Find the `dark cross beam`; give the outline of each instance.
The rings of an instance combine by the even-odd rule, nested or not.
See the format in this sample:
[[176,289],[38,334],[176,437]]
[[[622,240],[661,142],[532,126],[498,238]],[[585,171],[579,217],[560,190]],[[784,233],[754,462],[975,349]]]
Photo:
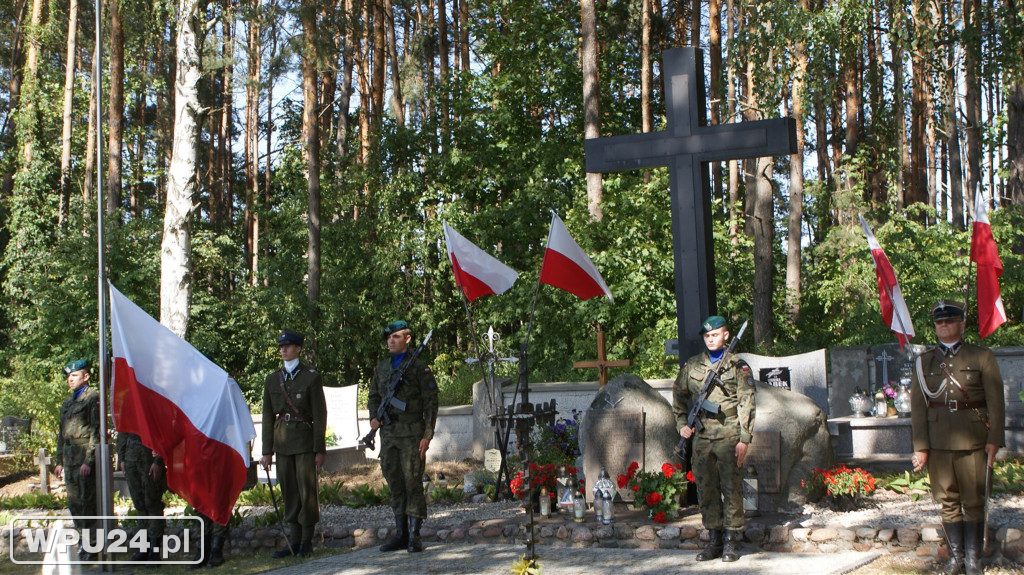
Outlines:
[[665,131],[641,134],[589,139],[585,141],[586,172],[599,173],[668,166],[670,182],[679,364],[704,348],[697,329],[701,321],[716,311],[710,189],[709,162],[791,154],[796,152],[796,124],[792,118],[785,118],[707,126],[702,50],[695,48],[679,48],[663,52],[663,70],[667,123]]
[[602,388],[607,384],[607,368],[612,367],[625,367],[633,365],[631,360],[606,360],[606,346],[605,333],[598,323],[597,330],[597,353],[598,359],[595,361],[577,361],[572,363],[574,368],[597,368],[599,371],[599,387]]

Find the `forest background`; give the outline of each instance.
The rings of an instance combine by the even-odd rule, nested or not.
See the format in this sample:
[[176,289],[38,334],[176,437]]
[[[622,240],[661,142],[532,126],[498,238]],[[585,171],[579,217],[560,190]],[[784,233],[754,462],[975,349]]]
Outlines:
[[[673,377],[678,359],[664,356],[664,341],[676,335],[667,171],[588,175],[584,173],[583,137],[654,131],[665,126],[659,54],[672,46],[701,46],[705,51],[710,124],[791,115],[799,124],[799,152],[791,157],[716,164],[711,169],[718,312],[736,321],[752,318],[753,335],[742,348],[770,355],[894,340],[880,318],[873,264],[856,214],[865,214],[896,269],[918,333],[917,343],[930,340],[929,310],[937,298],[965,294],[974,192],[984,192],[1004,267],[1002,294],[1010,321],[984,342],[993,346],[1019,344],[1024,306],[1024,23],[1020,0],[691,0],[514,0],[105,0],[99,54],[94,3],[74,0],[0,2],[0,280],[0,413],[33,417],[41,430],[55,429],[57,408],[67,391],[61,367],[68,359],[97,356],[97,171],[102,174],[106,274],[117,288],[232,374],[257,412],[263,376],[280,364],[273,338],[283,326],[307,332],[306,356],[331,385],[363,385],[385,352],[380,329],[395,318],[408,318],[419,336],[434,328],[428,354],[447,403],[467,402],[468,384],[481,375],[463,361],[477,354],[443,243],[441,220],[521,273],[511,292],[472,303],[478,336],[491,325],[503,336],[498,352],[514,355],[524,338],[552,209],[600,269],[616,299],[582,300],[547,286],[540,290],[530,348],[530,381],[593,380],[594,372],[571,369],[571,361],[596,357],[595,323],[607,332],[610,358],[632,358],[629,371],[643,377]],[[100,114],[91,103],[97,57],[103,82]]]

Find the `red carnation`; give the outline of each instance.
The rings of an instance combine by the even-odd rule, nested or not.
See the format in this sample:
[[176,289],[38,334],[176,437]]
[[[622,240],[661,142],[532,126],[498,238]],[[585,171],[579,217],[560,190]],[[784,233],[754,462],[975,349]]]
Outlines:
[[691,470],[686,473],[686,479],[690,482],[695,482],[695,479],[692,470]]
[[653,515],[652,519],[654,522],[661,523],[667,523],[665,512],[658,512]]
[[626,475],[619,474],[617,478],[617,484],[619,489],[625,488],[628,483],[629,480]]
[[662,472],[666,478],[671,478],[676,470],[674,466],[669,463],[664,463],[662,467]]
[[646,502],[649,507],[654,507],[664,499],[661,494],[657,492],[653,492],[646,495]]
[[639,491],[639,485],[635,485],[630,489],[635,492]]

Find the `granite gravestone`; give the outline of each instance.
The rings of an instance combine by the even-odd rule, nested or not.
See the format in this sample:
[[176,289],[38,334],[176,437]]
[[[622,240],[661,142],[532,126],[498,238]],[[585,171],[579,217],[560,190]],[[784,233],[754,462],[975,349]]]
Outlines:
[[357,414],[358,390],[357,384],[344,387],[324,387],[324,393],[327,410],[327,418],[326,422],[329,441],[334,434],[334,447],[357,447],[360,439]]
[[826,354],[824,349],[802,354],[784,357],[770,357],[747,353],[740,353],[736,356],[746,361],[754,373],[759,375],[759,380],[769,385],[793,391],[805,395],[823,410],[828,410],[828,390],[826,360]]
[[755,467],[758,479],[758,492],[775,494],[780,491],[781,471],[781,434],[777,431],[772,430],[768,431],[755,431],[744,462],[744,467]]

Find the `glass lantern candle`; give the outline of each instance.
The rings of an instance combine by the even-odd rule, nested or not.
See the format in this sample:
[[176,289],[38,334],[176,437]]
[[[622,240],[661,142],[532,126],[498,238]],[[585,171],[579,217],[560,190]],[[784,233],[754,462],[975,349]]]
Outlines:
[[539,506],[541,515],[546,518],[550,517],[551,513],[551,499],[546,487],[542,487],[539,496]]
[[615,513],[614,510],[613,497],[609,496],[606,494],[602,501],[603,506],[602,521],[603,524],[608,525],[613,522]]
[[886,417],[888,414],[888,406],[885,394],[883,391],[879,390],[875,395],[874,404],[874,413],[876,417]]
[[873,408],[873,404],[871,400],[859,386],[853,395],[850,396],[849,401],[850,406],[853,413],[853,417],[864,417]]
[[585,514],[585,508],[586,504],[584,496],[577,489],[573,495],[573,509],[574,521],[578,523],[584,522]]
[[909,385],[901,382],[900,388],[894,401],[894,405],[897,411],[898,417],[903,418],[909,417],[911,413],[911,394]]

